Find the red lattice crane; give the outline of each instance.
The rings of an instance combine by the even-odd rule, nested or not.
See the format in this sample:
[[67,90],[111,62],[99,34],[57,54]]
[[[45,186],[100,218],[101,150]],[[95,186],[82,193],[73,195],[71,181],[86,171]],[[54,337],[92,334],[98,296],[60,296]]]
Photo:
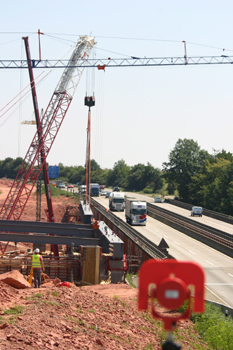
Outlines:
[[[40,118],[38,102],[36,91],[32,66],[32,63],[30,51],[28,37],[23,37],[22,39],[24,40],[27,59],[28,61],[28,66],[30,81],[32,96],[33,103],[36,121],[37,128],[37,132],[40,132]],[[54,213],[52,203],[51,192],[50,188],[48,170],[47,163],[42,161],[44,164],[43,165],[43,175],[44,179],[45,191],[48,209],[46,211],[47,216],[49,222],[54,222]],[[42,160],[45,158],[45,153],[43,145],[42,144],[41,155]],[[41,139],[41,135],[39,133],[37,138]]]
[[[36,122],[38,135],[39,140],[41,140],[41,136],[40,131],[41,133],[40,124],[40,118],[38,102],[35,84],[33,71],[32,66],[31,54],[30,53],[29,42],[28,37],[23,37],[22,39],[24,40],[27,59],[28,61],[28,68],[31,88],[33,104],[34,108]],[[53,209],[51,191],[49,181],[48,169],[46,160],[44,163],[43,161],[45,157],[45,153],[43,145],[42,146],[41,153],[41,157],[43,165],[43,174],[45,190],[46,197],[47,203],[47,208],[45,211],[49,222],[54,222],[54,213]],[[55,256],[59,256],[58,245],[51,244],[51,248],[54,255]]]
[[[38,128],[29,148],[22,164],[3,205],[0,212],[0,219],[10,220],[19,220],[22,214],[30,195],[44,165],[47,157],[66,114],[84,69],[84,67],[74,67],[89,56],[94,45],[96,43],[94,37],[80,36],[79,40],[76,45],[70,59],[54,92],[47,108],[39,124]],[[3,253],[5,252],[7,245],[6,245]],[[40,157],[42,153],[44,156]]]

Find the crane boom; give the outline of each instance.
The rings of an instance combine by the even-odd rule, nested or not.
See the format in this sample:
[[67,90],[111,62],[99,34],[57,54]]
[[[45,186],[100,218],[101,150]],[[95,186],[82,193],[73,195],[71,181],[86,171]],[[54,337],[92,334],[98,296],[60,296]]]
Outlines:
[[[81,68],[75,68],[68,64],[54,92],[47,108],[42,118],[39,126],[29,148],[15,180],[14,181],[0,212],[0,218],[8,220],[10,219],[19,220],[22,214],[29,197],[41,171],[64,118],[66,114],[80,79],[83,72],[84,66]],[[70,61],[78,66],[80,61],[82,61],[84,56],[88,58],[95,43],[94,37],[80,36],[79,40],[71,56]],[[42,149],[44,149],[44,158],[40,157]]]
[[[95,59],[88,59],[88,57],[82,60],[77,63],[66,60],[37,60],[33,59],[32,62],[33,68],[41,68],[45,69],[58,68],[64,68],[68,66],[75,68],[79,67],[80,68],[84,67],[89,68],[95,67],[99,69],[107,68],[120,67],[126,67],[155,66],[170,66],[201,65],[208,65],[217,64],[222,65],[229,64],[233,64],[233,56],[222,55],[220,56],[214,56],[182,57],[143,57],[143,58],[131,56],[126,58],[117,58]],[[27,61],[23,60],[0,60],[0,69],[23,69],[27,68]]]

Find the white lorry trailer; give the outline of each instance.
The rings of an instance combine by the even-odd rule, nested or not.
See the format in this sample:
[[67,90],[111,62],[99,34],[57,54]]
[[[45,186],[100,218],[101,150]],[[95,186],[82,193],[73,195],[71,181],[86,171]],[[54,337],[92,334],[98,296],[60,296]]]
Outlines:
[[125,199],[125,212],[126,222],[132,225],[146,225],[147,217],[147,205],[146,201],[142,201],[135,199]]
[[109,209],[112,211],[124,211],[125,204],[124,201],[124,193],[120,192],[112,192],[109,196]]
[[86,192],[86,185],[80,185],[79,188],[79,194],[85,194]]

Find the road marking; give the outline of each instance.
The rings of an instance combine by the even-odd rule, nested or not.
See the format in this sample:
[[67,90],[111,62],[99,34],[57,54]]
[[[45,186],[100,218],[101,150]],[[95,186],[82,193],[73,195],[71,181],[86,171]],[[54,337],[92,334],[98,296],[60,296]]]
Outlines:
[[188,251],[195,255],[195,253],[190,250]]
[[177,242],[174,242],[178,245],[181,245]]
[[169,237],[165,235],[164,235],[167,239]]
[[212,265],[214,265],[214,264],[206,260],[206,262],[207,262]]
[[222,305],[225,305],[231,308],[231,306],[225,301],[220,297],[212,291],[212,290],[205,286],[206,289],[217,298],[222,302]]
[[227,274],[230,275],[232,278],[233,276],[233,275],[229,273]]

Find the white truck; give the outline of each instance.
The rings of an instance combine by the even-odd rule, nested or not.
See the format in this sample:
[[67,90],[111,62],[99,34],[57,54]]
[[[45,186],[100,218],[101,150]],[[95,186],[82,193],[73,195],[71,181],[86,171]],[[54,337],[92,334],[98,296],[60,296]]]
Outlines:
[[124,193],[122,192],[112,192],[109,196],[109,209],[112,211],[124,211],[125,204],[124,201]]
[[125,199],[125,212],[126,222],[132,225],[144,225],[145,227],[147,220],[147,205],[146,201],[142,201],[135,199]]
[[86,185],[80,185],[79,188],[79,194],[85,194],[86,192]]

